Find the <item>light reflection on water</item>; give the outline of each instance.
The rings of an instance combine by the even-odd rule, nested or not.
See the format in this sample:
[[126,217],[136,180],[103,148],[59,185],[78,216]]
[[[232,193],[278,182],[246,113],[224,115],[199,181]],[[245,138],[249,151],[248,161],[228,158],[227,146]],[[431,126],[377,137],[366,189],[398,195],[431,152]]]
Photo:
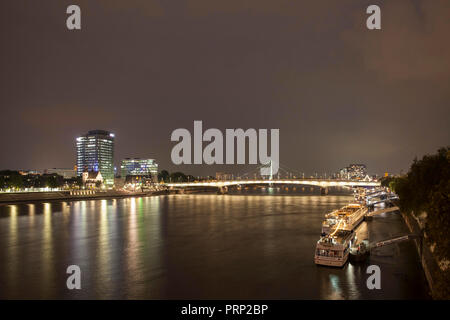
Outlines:
[[44,203],[43,216],[43,220],[42,237],[43,241],[41,253],[41,263],[40,267],[42,270],[41,287],[44,289],[45,295],[49,294],[50,287],[45,284],[54,283],[54,263],[48,263],[54,260],[54,247],[52,221],[52,207],[51,203]]
[[[408,243],[399,245],[398,255],[373,261],[383,269],[382,292],[370,292],[365,286],[365,265],[348,264],[342,269],[324,268],[313,265],[314,246],[319,237],[321,221],[324,214],[347,203],[352,197],[340,195],[321,196],[317,195],[287,194],[268,188],[263,195],[257,193],[222,195],[179,195],[154,197],[5,206],[0,208],[0,298],[157,298],[249,298],[330,299],[427,298],[427,288],[413,247]],[[368,227],[372,236],[379,239],[405,230],[400,217],[394,214],[373,221]],[[82,271],[82,291],[66,290],[66,267],[72,264],[78,264]]]
[[7,258],[9,262],[6,268],[6,272],[7,278],[6,280],[9,286],[13,286],[13,279],[16,279],[18,276],[18,263],[17,252],[18,244],[17,246],[18,238],[18,225],[17,220],[18,212],[16,204],[9,206],[9,223],[8,228],[9,242],[10,246],[6,247],[8,250]]

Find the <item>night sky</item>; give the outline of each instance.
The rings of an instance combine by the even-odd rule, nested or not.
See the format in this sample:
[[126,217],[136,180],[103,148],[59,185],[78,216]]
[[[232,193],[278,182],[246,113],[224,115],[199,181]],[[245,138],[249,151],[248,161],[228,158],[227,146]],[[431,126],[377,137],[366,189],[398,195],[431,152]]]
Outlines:
[[[0,169],[41,169],[59,167],[72,167],[75,163],[75,137],[92,129],[105,129],[116,133],[115,163],[126,157],[156,158],[161,169],[178,170],[197,175],[213,175],[217,172],[244,172],[252,167],[194,165],[177,167],[171,163],[170,154],[173,144],[169,136],[177,128],[188,128],[193,134],[193,120],[203,120],[203,128],[255,128],[280,128],[280,164],[309,173],[333,172],[351,163],[366,163],[370,173],[405,173],[413,159],[436,151],[439,147],[449,145],[450,93],[450,0],[417,1],[333,0],[327,1],[209,0],[177,1],[131,0],[66,1],[62,0],[2,0],[0,6],[0,99],[1,113],[0,136]],[[369,31],[366,27],[366,7],[375,3],[382,8],[382,31]],[[80,5],[82,12],[82,31],[69,31],[66,27],[66,7],[71,4]]]

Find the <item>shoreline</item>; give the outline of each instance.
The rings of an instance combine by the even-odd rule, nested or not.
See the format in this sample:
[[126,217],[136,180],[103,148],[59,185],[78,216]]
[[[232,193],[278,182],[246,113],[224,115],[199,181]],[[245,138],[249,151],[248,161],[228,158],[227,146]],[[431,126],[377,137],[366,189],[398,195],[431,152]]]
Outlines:
[[130,193],[117,191],[109,192],[102,192],[94,194],[80,195],[72,195],[68,192],[60,191],[62,192],[56,192],[22,193],[0,194],[0,206],[18,204],[35,203],[51,201],[52,202],[78,201],[89,200],[118,199],[133,197],[146,197],[158,195],[171,194],[167,191],[159,191],[137,192]]
[[432,298],[435,300],[437,295],[436,289],[437,279],[437,275],[441,272],[439,266],[438,266],[433,254],[423,238],[423,231],[417,222],[413,217],[411,213],[407,213],[400,211],[402,217],[404,222],[411,233],[421,234],[422,238],[413,241],[415,245],[420,261],[423,270],[427,281]]
[[120,199],[132,197],[145,197],[161,195],[181,194],[214,193],[218,193],[215,188],[199,188],[201,189],[189,190],[191,189],[183,190],[164,190],[158,191],[136,192],[112,191],[100,192],[92,194],[88,194],[80,195],[70,194],[70,191],[58,191],[40,192],[6,193],[0,193],[0,206],[4,206],[18,204],[36,203],[45,202],[64,202],[89,200]]

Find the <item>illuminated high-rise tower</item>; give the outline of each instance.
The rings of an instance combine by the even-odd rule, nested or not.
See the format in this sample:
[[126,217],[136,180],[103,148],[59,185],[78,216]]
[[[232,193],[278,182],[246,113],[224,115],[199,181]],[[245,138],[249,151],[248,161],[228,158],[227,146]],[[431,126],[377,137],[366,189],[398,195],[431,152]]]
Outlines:
[[84,171],[89,171],[100,172],[106,185],[110,186],[114,185],[114,166],[113,162],[114,152],[114,134],[110,132],[102,130],[92,130],[86,134],[77,138],[77,173],[80,177]]

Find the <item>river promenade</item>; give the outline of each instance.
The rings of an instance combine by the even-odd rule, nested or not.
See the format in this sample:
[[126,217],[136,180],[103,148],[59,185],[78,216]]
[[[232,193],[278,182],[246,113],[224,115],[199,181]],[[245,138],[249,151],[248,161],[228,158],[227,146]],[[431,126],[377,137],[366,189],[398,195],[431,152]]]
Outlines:
[[42,192],[31,192],[9,193],[0,193],[0,205],[32,202],[53,201],[61,201],[94,200],[118,198],[135,197],[141,197],[155,195],[164,194],[164,191],[152,191],[134,192],[114,190],[109,190],[107,191],[83,192],[58,191]]

